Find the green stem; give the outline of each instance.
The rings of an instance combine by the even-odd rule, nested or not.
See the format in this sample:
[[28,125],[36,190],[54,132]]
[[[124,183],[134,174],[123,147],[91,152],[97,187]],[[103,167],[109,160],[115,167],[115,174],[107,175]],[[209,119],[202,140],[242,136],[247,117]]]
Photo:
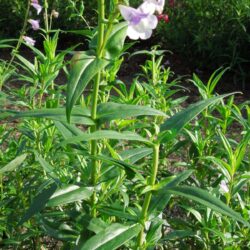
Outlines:
[[153,54],[152,57],[152,75],[153,85],[155,86],[157,84],[156,71],[155,55],[156,54]]
[[0,200],[2,200],[4,196],[3,187],[3,177],[1,173],[0,176],[0,184],[1,196]]
[[[101,58],[102,56],[102,51],[101,49],[103,44],[104,38],[104,31],[105,27],[103,21],[105,18],[105,0],[98,0],[98,35],[97,54],[97,58]],[[99,71],[95,79],[92,97],[92,103],[91,116],[94,121],[96,119],[97,109],[98,97],[99,87],[101,79],[101,71]],[[95,159],[92,160],[92,165],[91,182],[94,187],[96,186],[98,180],[99,170],[98,161]],[[91,201],[92,209],[91,213],[93,217],[96,217],[96,210],[95,206],[96,200],[96,193],[94,190]],[[91,153],[92,157],[97,155],[97,141],[92,139],[91,144]],[[97,126],[95,125],[91,127],[91,133],[95,132],[97,130]]]
[[47,0],[45,0],[44,5],[44,21],[45,25],[46,37],[48,40],[49,36],[49,28],[48,13],[48,4]]
[[14,60],[23,40],[23,36],[25,33],[28,22],[28,18],[30,9],[30,0],[28,0],[27,7],[25,14],[25,17],[22,29],[20,33],[20,35],[16,46],[12,51],[12,56],[6,68],[6,70],[8,70]]
[[[151,191],[146,194],[142,209],[141,216],[141,222],[143,226],[138,238],[138,245],[139,249],[143,249],[144,237],[145,224],[147,220],[148,214],[148,210],[151,200],[152,196],[152,192]],[[153,146],[153,160],[151,173],[149,185],[152,186],[156,185],[155,184],[157,174],[158,170],[159,160],[159,146],[158,144]]]

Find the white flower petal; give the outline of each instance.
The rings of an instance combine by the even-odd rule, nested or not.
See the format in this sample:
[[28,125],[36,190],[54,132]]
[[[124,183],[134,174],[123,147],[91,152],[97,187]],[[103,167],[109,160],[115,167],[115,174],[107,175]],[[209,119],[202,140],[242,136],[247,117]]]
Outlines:
[[118,6],[120,10],[121,14],[125,20],[129,22],[127,34],[130,39],[136,40],[140,38],[143,39],[148,39],[152,34],[152,30],[156,28],[158,23],[157,17],[152,14],[156,11],[156,7],[155,3],[147,2],[146,1],[136,9],[127,6],[121,5]]
[[129,25],[128,27],[127,34],[130,39],[134,40],[138,40],[140,38],[139,33],[134,27],[135,26],[131,26]]
[[145,2],[141,4],[138,8],[139,10],[145,13],[150,14],[154,14],[154,13],[156,10],[156,5],[152,3],[148,2]]
[[155,11],[156,11],[160,14],[162,13],[164,8],[165,2],[165,0],[144,0],[144,3],[150,3],[155,5]]
[[141,23],[142,22],[145,28],[146,27],[149,29],[155,29],[157,27],[158,21],[157,17],[154,15],[150,15],[146,18],[142,19]]
[[145,30],[145,32],[140,34],[140,38],[143,40],[149,39],[150,38],[152,34],[152,30],[151,29],[149,30]]

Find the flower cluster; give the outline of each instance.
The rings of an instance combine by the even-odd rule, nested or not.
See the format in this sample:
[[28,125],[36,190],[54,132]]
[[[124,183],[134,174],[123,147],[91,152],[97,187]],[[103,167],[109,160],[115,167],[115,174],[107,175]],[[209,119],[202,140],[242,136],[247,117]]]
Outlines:
[[156,11],[160,16],[162,13],[164,8],[165,2],[165,0],[144,0],[144,2],[136,9],[128,6],[120,5],[118,6],[120,10],[122,16],[128,23],[128,29],[127,34],[129,38],[133,40],[142,39],[146,39],[150,38],[152,34],[152,30],[156,28],[158,23],[158,19],[155,14]]
[[[36,11],[38,16],[40,14],[42,10],[42,6],[40,5],[38,0],[31,0],[30,4]],[[31,25],[32,29],[36,31],[37,30],[39,30],[40,26],[40,20],[30,19],[28,21]],[[23,39],[26,43],[28,45],[34,46],[36,41],[32,38],[27,36],[22,36]],[[57,11],[53,10],[52,9],[51,16],[51,17],[58,18],[59,14]]]
[[[40,14],[42,10],[42,6],[39,4],[38,0],[31,0],[31,6],[34,7],[37,12],[37,16],[38,15]],[[33,30],[38,30],[40,27],[39,22],[40,22],[39,20],[29,19],[28,21],[31,25]],[[23,39],[26,43],[28,45],[34,46],[36,41],[32,38],[27,36],[23,36]]]

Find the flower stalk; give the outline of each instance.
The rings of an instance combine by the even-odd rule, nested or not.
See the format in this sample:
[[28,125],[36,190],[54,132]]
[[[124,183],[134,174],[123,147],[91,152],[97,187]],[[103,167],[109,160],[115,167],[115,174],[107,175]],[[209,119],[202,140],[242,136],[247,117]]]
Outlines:
[[[138,238],[137,245],[139,249],[144,249],[143,247],[144,239],[144,235],[145,225],[147,221],[148,213],[149,206],[152,198],[152,191],[150,191],[146,194],[142,209],[141,216],[141,222],[143,226],[143,227],[140,232]],[[159,144],[155,144],[153,147],[153,157],[152,166],[149,184],[150,186],[154,186],[155,184],[158,170],[159,160],[159,149],[160,145]]]
[[[97,58],[102,58],[103,54],[102,45],[103,47],[104,37],[105,25],[103,21],[105,18],[105,0],[98,0],[98,39],[96,53]],[[99,166],[98,161],[94,158],[97,154],[97,142],[96,140],[92,140],[90,145],[91,147],[91,154],[93,157],[91,165],[92,165],[91,182],[91,184],[95,187],[97,183],[98,179],[99,171]],[[94,83],[94,85],[92,97],[92,103],[91,116],[94,121],[96,119],[97,111],[98,95],[100,82],[101,80],[101,71],[99,71],[95,78]],[[95,206],[96,200],[96,193],[94,190],[91,200],[91,205],[92,209],[91,213],[93,217],[96,217],[96,210]],[[93,125],[91,128],[91,133],[95,132],[97,130],[97,126]]]

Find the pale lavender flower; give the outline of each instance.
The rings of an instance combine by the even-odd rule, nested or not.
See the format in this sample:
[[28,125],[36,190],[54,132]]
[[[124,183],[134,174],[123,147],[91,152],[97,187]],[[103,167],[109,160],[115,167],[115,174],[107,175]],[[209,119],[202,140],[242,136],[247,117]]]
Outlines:
[[[165,2],[165,0],[144,0],[144,4],[149,4],[151,9],[152,8],[154,8],[154,13],[155,11],[158,12],[160,14],[162,13],[164,8]],[[153,7],[152,7],[152,3],[155,6]]]
[[28,22],[32,25],[32,29],[34,30],[38,30],[40,27],[39,23],[40,21],[39,20],[29,19]]
[[34,46],[36,42],[35,40],[30,37],[26,36],[21,37],[23,38],[23,39],[26,43],[28,45]]
[[38,0],[31,0],[31,4],[37,11],[37,15],[39,15],[42,10],[42,6],[39,4]]
[[220,191],[223,193],[228,193],[229,191],[229,189],[225,180],[222,180],[220,184]]
[[146,4],[144,3],[136,9],[127,6],[121,5],[119,5],[119,7],[121,14],[126,21],[128,21],[128,27],[127,34],[129,38],[133,40],[142,39],[149,39],[152,34],[152,30],[156,28],[158,21],[156,16],[152,14],[152,9],[150,9],[148,3]]

